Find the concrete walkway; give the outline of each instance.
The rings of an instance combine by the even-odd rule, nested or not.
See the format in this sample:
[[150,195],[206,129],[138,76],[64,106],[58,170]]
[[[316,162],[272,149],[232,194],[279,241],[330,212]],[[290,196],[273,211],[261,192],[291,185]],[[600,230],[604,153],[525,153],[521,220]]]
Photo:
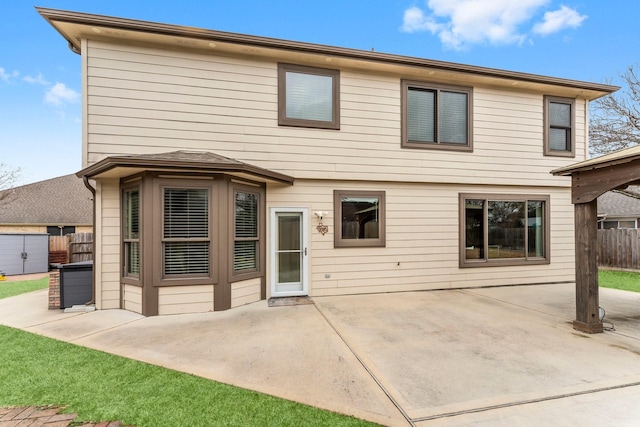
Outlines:
[[393,426],[531,425],[636,426],[640,420],[640,294],[601,288],[601,303],[617,331],[590,336],[573,330],[570,323],[574,318],[574,286],[570,284],[546,285],[314,298],[315,304],[268,308],[266,301],[223,312],[146,318],[120,309],[73,314],[47,310],[46,290],[0,300],[0,324],[124,356]]

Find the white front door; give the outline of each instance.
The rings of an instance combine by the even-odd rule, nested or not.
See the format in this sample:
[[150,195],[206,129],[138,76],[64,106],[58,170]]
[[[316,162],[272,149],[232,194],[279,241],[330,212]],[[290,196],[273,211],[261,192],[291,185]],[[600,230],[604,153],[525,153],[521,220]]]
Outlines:
[[270,289],[272,297],[278,297],[308,295],[308,210],[304,208],[271,208],[270,215],[271,226],[270,251]]

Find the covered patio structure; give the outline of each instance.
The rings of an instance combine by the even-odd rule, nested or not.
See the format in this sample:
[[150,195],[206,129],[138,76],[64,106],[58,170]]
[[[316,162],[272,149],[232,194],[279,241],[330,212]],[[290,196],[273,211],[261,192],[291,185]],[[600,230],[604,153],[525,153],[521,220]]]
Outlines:
[[576,318],[573,323],[574,330],[589,333],[602,333],[603,325],[599,316],[599,297],[597,251],[597,198],[605,192],[616,189],[623,189],[630,185],[636,185],[640,183],[640,146],[636,146],[554,170],[550,173],[557,176],[570,176],[572,180],[571,196],[575,214],[575,244],[576,298]]

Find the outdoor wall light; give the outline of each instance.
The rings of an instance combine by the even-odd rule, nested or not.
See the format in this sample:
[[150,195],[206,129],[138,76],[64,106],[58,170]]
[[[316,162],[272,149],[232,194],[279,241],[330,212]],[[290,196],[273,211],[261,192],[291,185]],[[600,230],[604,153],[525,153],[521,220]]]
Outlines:
[[323,217],[328,216],[328,212],[324,211],[317,211],[313,213],[319,218],[319,223],[316,229],[320,234],[325,235],[328,231],[328,226],[322,224]]

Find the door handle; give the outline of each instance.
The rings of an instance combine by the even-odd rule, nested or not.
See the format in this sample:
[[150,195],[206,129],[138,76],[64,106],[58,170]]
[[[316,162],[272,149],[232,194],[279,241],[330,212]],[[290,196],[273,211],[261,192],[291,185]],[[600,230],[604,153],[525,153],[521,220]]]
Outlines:
[[307,249],[305,246],[304,251],[304,255],[307,256]]

